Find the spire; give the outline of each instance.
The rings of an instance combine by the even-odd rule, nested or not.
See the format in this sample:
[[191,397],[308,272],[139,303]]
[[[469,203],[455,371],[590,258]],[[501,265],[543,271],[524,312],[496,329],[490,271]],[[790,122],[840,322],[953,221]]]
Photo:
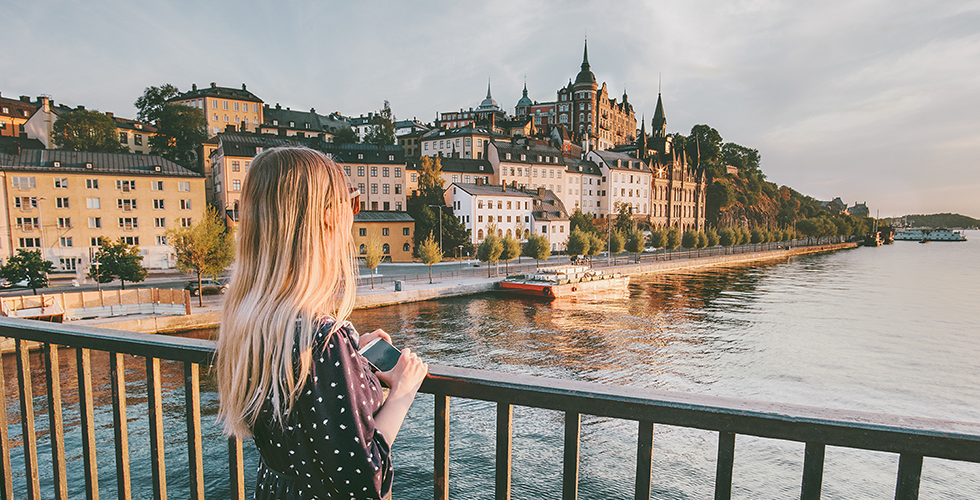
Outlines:
[[528,96],[528,92],[526,84],[526,76],[525,78],[523,92],[523,97],[527,97]]
[[581,66],[581,70],[577,76],[575,82],[576,85],[583,84],[588,84],[594,91],[598,86],[594,75],[590,69],[590,65],[588,61],[587,40],[586,38],[583,56],[583,61]]
[[490,79],[488,76],[488,90],[486,98],[489,99],[493,98],[491,96],[490,82]]
[[587,43],[587,39],[586,37],[585,42],[583,60],[582,66],[582,70],[584,71],[588,71],[590,70],[590,66],[588,60]]
[[654,136],[659,137],[664,137],[666,133],[666,120],[662,102],[662,97],[658,92],[658,99],[654,117],[652,121],[653,131]]

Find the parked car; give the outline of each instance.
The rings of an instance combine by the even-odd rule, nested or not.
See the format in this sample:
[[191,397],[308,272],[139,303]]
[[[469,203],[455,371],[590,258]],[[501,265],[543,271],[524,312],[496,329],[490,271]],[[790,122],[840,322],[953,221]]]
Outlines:
[[185,290],[189,290],[192,296],[198,296],[202,291],[205,295],[210,294],[223,294],[227,291],[228,284],[222,281],[211,279],[202,279],[200,285],[200,290],[198,280],[192,280],[187,282],[184,287]]

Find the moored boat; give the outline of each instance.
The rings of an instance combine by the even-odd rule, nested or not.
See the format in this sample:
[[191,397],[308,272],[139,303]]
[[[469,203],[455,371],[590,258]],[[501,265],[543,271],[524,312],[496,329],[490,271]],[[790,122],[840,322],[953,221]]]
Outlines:
[[592,294],[612,290],[626,290],[630,280],[629,276],[625,276],[618,273],[607,274],[584,266],[576,266],[572,265],[543,268],[532,274],[510,276],[498,283],[502,291],[549,300]]
[[916,228],[900,229],[895,235],[895,240],[916,241],[967,241],[967,238],[963,235],[961,231],[946,229]]

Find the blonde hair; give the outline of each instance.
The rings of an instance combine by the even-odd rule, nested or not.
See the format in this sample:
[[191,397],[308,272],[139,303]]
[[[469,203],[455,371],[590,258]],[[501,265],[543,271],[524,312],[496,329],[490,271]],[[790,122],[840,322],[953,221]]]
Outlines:
[[226,434],[241,438],[250,437],[257,418],[267,398],[271,395],[274,420],[282,424],[291,410],[310,372],[312,345],[319,321],[330,317],[334,322],[330,334],[338,330],[352,310],[356,288],[354,243],[351,233],[353,218],[346,175],[338,165],[324,155],[310,148],[271,148],[255,157],[246,176],[242,192],[235,270],[227,293],[218,335],[215,364],[220,401],[218,416]]

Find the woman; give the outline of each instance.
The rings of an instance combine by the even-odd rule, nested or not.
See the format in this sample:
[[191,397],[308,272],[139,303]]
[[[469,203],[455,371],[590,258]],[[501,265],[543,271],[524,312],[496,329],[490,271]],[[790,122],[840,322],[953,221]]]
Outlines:
[[[235,273],[225,299],[216,355],[216,372],[220,398],[219,419],[228,435],[242,438],[253,437],[261,456],[255,495],[256,499],[382,498],[390,494],[393,471],[389,457],[390,447],[427,372],[427,365],[406,348],[394,369],[374,375],[356,349],[379,337],[390,341],[390,336],[380,329],[360,337],[347,320],[354,303],[356,268],[351,230],[358,203],[341,168],[320,153],[306,148],[275,148],[260,153],[251,164],[242,192]],[[379,380],[391,389],[385,400]]]

